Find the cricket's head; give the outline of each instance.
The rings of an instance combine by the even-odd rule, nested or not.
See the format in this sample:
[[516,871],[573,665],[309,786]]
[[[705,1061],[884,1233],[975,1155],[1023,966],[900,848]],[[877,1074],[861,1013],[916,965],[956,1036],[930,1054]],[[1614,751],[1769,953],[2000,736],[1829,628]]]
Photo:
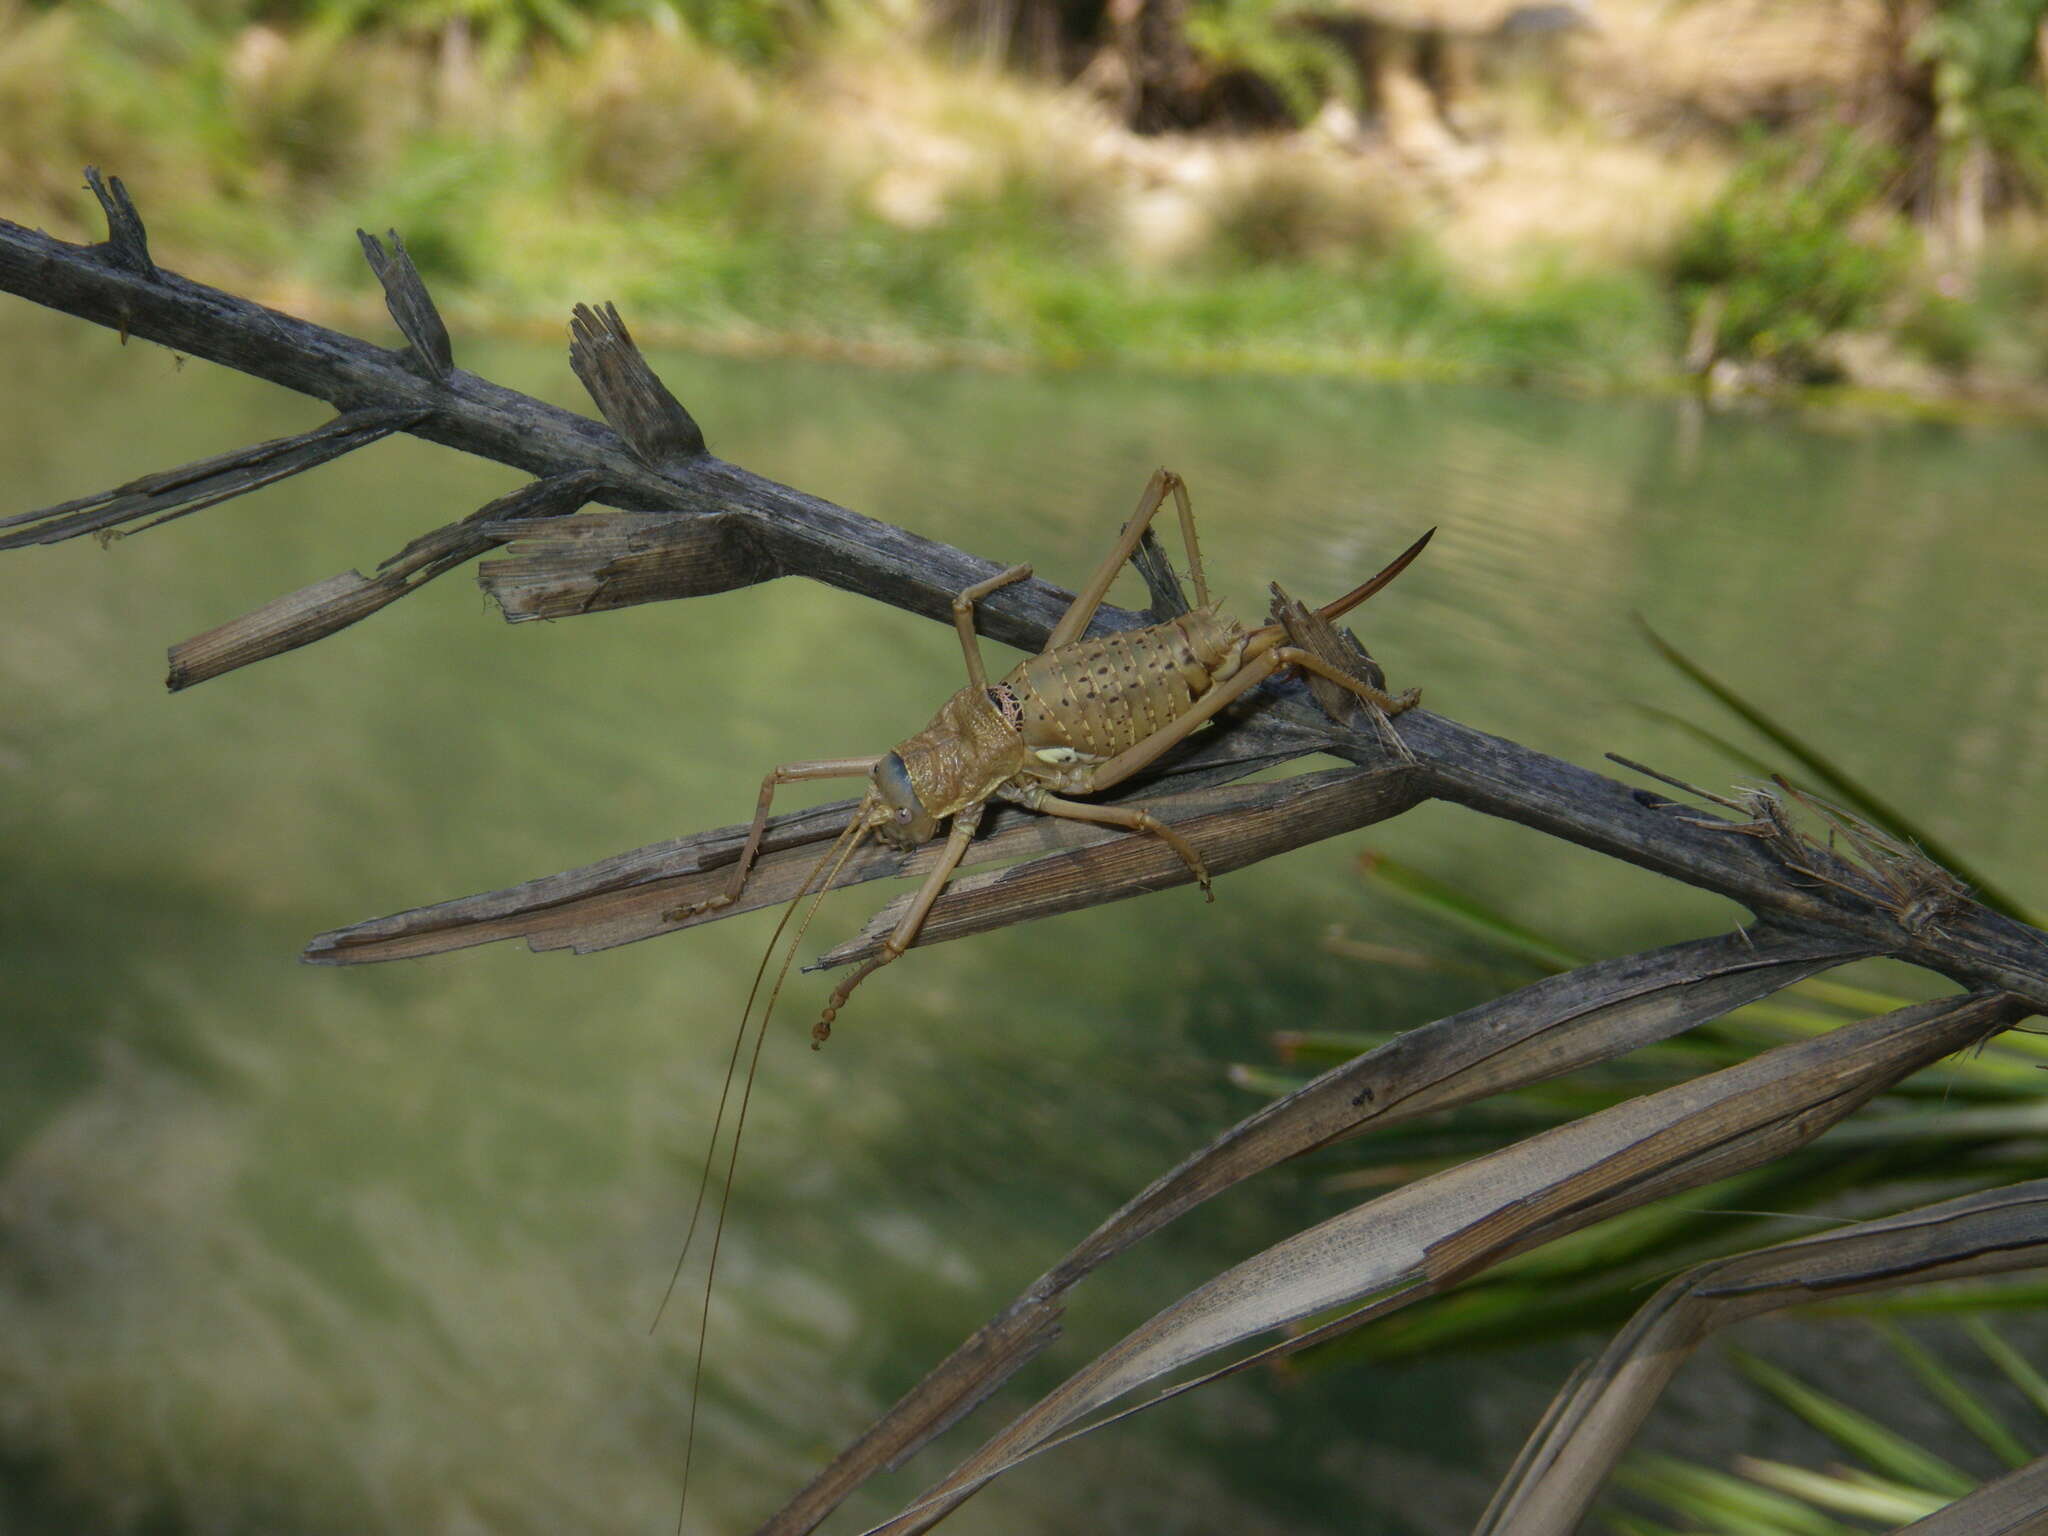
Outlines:
[[880,804],[868,814],[876,835],[881,841],[901,849],[915,848],[934,836],[938,819],[921,801],[901,752],[891,752],[880,759],[871,773],[872,795]]

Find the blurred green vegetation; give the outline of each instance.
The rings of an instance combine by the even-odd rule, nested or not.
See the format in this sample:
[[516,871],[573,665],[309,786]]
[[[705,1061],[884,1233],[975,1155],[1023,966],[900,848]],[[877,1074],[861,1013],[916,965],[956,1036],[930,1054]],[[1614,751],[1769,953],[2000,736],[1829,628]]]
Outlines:
[[1895,157],[1838,129],[1812,146],[1792,139],[1759,139],[1720,197],[1686,231],[1673,254],[1671,282],[1688,319],[1715,353],[1769,363],[1797,377],[1825,377],[1829,371],[1818,349],[1829,336],[1870,322],[1886,299],[1900,289],[1913,257],[1907,229],[1881,214],[1881,194]]
[[[395,225],[444,303],[469,319],[555,319],[569,301],[600,292],[630,306],[637,326],[670,320],[703,337],[816,341],[1069,363],[1112,360],[1187,368],[1643,377],[1661,369],[1671,323],[1648,275],[1536,271],[1505,290],[1464,283],[1378,180],[1268,158],[1228,169],[1180,217],[1194,232],[1161,258],[1133,260],[1129,189],[1100,164],[1095,119],[1047,107],[1029,88],[860,40],[854,20],[794,6],[482,4],[416,8],[351,3],[209,6],[186,0],[134,11],[108,4],[0,14],[0,112],[33,159],[0,156],[0,179],[15,218],[85,220],[74,167],[95,162],[124,175],[169,262],[210,276],[308,292],[362,291],[350,228]],[[916,97],[912,143],[873,142],[812,103],[838,89]],[[824,27],[840,48],[792,84],[791,40]],[[470,52],[451,54],[449,26],[459,18]]]
[[1298,25],[1302,8],[1283,0],[1209,0],[1191,9],[1187,18],[1188,41],[1196,53],[1221,70],[1242,70],[1269,86],[1296,123],[1308,121],[1325,102],[1336,100],[1357,105],[1361,84],[1351,61],[1330,37]]
[[1997,176],[2014,185],[2006,189],[2038,192],[2048,181],[2048,99],[2043,99],[2039,31],[2048,10],[2044,0],[1944,0],[1912,32],[1907,46],[1908,58],[1927,67],[1927,86],[1934,110],[1931,128],[1946,179]]
[[[0,196],[11,216],[77,234],[89,219],[76,168],[92,162],[125,177],[171,265],[307,302],[365,291],[349,230],[395,224],[448,306],[470,323],[555,321],[567,301],[601,293],[634,306],[636,325],[729,344],[852,348],[915,357],[1118,363],[1180,369],[1473,375],[1608,385],[1654,383],[1728,358],[1759,386],[1866,373],[1835,344],[1845,332],[1881,338],[1880,386],[2026,393],[2048,374],[2048,312],[2034,218],[2048,170],[2048,110],[2032,40],[2048,0],[1947,0],[1906,30],[1883,98],[1695,132],[1730,173],[1701,207],[1643,210],[1664,234],[1608,242],[1530,237],[1485,250],[1490,199],[1618,196],[1596,183],[1515,189],[1517,141],[1595,131],[1592,108],[1571,106],[1568,59],[1505,60],[1495,120],[1463,145],[1497,170],[1446,175],[1367,142],[1335,146],[1321,117],[1374,122],[1369,49],[1335,23],[1278,0],[1150,0],[1178,71],[1171,117],[1200,133],[1135,134],[1100,77],[1119,44],[1108,6],[1043,0],[522,0],[0,0]],[[1542,110],[1515,115],[1512,69],[1545,80]]]

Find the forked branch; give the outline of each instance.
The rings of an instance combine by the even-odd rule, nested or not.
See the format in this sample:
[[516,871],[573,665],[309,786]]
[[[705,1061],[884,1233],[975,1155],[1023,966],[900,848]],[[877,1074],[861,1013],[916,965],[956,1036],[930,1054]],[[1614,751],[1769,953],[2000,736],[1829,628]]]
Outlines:
[[[1325,1307],[1363,1298],[1348,1327],[1561,1232],[1798,1146],[1914,1066],[2048,1005],[2048,935],[1987,910],[1935,865],[1828,807],[1806,804],[1839,834],[1825,843],[1798,830],[1796,795],[1768,789],[1694,808],[1418,709],[1394,719],[1294,685],[1263,688],[1120,791],[1186,840],[1219,873],[1438,799],[1513,821],[1730,898],[1762,921],[1735,935],[1591,966],[1401,1037],[1245,1120],[1138,1195],[942,1365],[769,1523],[782,1536],[809,1529],[874,1470],[900,1459],[997,1385],[1054,1334],[1064,1291],[1098,1264],[1209,1197],[1285,1157],[1405,1116],[1464,1102],[1657,1040],[1846,959],[1881,953],[1934,969],[1971,990],[1629,1104],[1369,1203],[1218,1278],[1076,1377],[890,1526],[921,1530],[996,1472],[1169,1366]],[[695,418],[662,384],[611,307],[575,309],[571,360],[608,426],[459,370],[445,325],[400,240],[361,239],[406,345],[393,351],[280,314],[160,268],[126,189],[87,173],[110,224],[107,242],[82,247],[0,220],[0,289],[326,400],[338,413],[326,426],[0,522],[0,549],[160,523],[310,469],[396,430],[522,468],[533,484],[413,541],[367,576],[349,570],[173,648],[171,686],[183,687],[334,633],[465,562],[503,547],[480,577],[508,620],[559,617],[803,575],[948,623],[954,598],[1000,565],[852,512],[714,457]],[[725,883],[747,829],[725,827],[507,889],[352,926],[315,939],[307,958],[340,963],[421,955],[506,937],[583,953],[787,899],[848,815],[844,804],[775,819],[742,901],[672,922]],[[997,810],[970,858],[1022,862],[958,881],[933,907],[923,935],[930,941],[1123,897],[1189,878],[1185,863],[1154,839]],[[981,634],[1036,650],[1070,596],[1041,580],[1005,584],[974,609]],[[1276,592],[1291,645],[1358,678],[1373,666],[1357,643]],[[1134,555],[1153,595],[1148,614],[1102,607],[1095,628],[1136,627],[1187,607],[1154,544]],[[930,849],[863,849],[838,883],[918,873]],[[1254,770],[1321,750],[1347,766],[1281,783],[1234,784]],[[862,960],[892,923],[888,912],[825,963]]]
[[[148,256],[142,222],[121,186],[92,180],[112,222],[109,242],[82,247],[0,220],[0,288],[326,400],[351,419],[401,422],[409,433],[531,471],[550,489],[514,511],[556,513],[528,518],[489,508],[414,570],[332,578],[177,649],[173,683],[188,683],[331,633],[465,559],[485,543],[532,534],[487,588],[507,595],[507,617],[552,616],[801,574],[946,622],[954,594],[999,570],[998,564],[856,514],[714,457],[689,413],[659,384],[612,311],[577,313],[576,364],[618,431],[455,369],[430,300],[400,246],[366,241],[409,343],[397,353],[278,313],[164,270]],[[1967,901],[1950,913],[1939,937],[1913,931],[1884,901],[1789,870],[1779,850],[1602,776],[1422,710],[1360,730],[1334,726],[1297,687],[1265,690],[1202,750],[1160,764],[1155,779],[1234,760],[1250,768],[1319,749],[1369,768],[1400,759],[1417,793],[1505,817],[1721,894],[1762,915],[1824,925],[1879,950],[1935,967],[1971,985],[2004,987],[2048,1008],[2048,939]],[[1067,593],[1035,578],[1004,587],[975,609],[981,633],[1033,649],[1064,609]],[[562,516],[553,496],[574,496],[658,519],[624,528],[614,519]],[[1096,627],[1135,627],[1148,616],[1104,606]]]

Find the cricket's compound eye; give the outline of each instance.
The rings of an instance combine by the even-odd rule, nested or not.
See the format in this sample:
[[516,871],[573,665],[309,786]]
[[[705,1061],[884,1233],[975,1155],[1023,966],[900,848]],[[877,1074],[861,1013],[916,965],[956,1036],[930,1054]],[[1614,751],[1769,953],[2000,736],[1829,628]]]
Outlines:
[[877,764],[873,773],[873,781],[881,798],[893,809],[895,821],[907,821],[921,808],[905,764],[898,753],[893,752],[884,756]]
[[873,770],[872,781],[878,794],[890,810],[890,820],[878,828],[878,835],[886,841],[905,847],[915,846],[929,838],[935,828],[935,819],[926,812],[910,779],[906,766],[898,753],[892,752],[881,759]]

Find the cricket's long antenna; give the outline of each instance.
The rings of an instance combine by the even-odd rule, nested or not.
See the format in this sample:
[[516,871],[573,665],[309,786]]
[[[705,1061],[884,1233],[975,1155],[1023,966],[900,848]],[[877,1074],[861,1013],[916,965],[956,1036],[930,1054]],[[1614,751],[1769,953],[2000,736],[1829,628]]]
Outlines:
[[677,1529],[680,1536],[685,1517],[710,1310],[723,1231],[728,1216],[744,1125],[769,1022],[795,954],[823,899],[872,826],[869,816],[875,797],[871,790],[860,802],[848,824],[790,900],[767,945],[746,1001],[728,1068],[685,1243],[655,1320],[657,1324],[675,1287],[701,1216],[715,1158],[717,1141],[747,1033],[748,1020],[777,943],[802,900],[817,881],[817,891],[784,952],[780,968],[758,1023],[736,1112],[729,1156],[718,1200],[700,1315],[699,1339],[693,1364]]
[[776,944],[796,907],[825,866],[830,863],[846,839],[859,828],[867,805],[865,797],[844,830],[820,859],[790,901],[769,940],[749,991],[725,1074],[686,1235],[668,1283],[648,1330],[651,1335],[658,1327],[676,1287],[699,1225],[715,1159],[715,1150],[728,1105],[746,1035],[746,1024]]

